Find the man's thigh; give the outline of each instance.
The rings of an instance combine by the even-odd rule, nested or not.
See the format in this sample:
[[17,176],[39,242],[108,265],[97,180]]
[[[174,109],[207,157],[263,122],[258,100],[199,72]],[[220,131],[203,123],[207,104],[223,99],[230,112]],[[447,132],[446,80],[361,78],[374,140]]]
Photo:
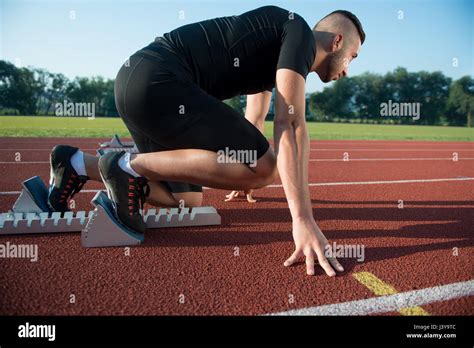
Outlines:
[[[269,143],[257,128],[250,123],[245,117],[220,100],[208,94],[196,84],[192,82],[166,72],[146,61],[141,61],[137,66],[133,74],[123,76],[125,87],[118,93],[119,99],[123,99],[123,110],[121,116],[132,134],[140,152],[150,152],[167,151],[181,149],[199,149],[228,154],[234,152],[245,154],[251,154],[248,159],[255,161],[263,156],[269,148]],[[172,193],[201,191],[201,187],[187,184],[166,182]]]
[[[174,110],[182,110],[182,114],[176,113],[173,117],[165,116],[166,122],[158,121],[159,126],[167,129],[162,136],[157,136],[156,140],[160,145],[169,150],[180,149],[201,149],[216,152],[229,150],[254,152],[257,159],[263,156],[269,148],[269,143],[257,128],[238,112],[220,100],[208,94],[198,86],[193,83],[182,83],[181,96],[165,102],[167,111]],[[149,137],[153,138],[153,134],[158,130],[153,125],[147,129]],[[157,103],[155,109],[159,111],[163,104]]]
[[[164,181],[160,181],[160,189],[164,189],[170,192],[175,200],[178,202],[182,199],[189,201],[197,202],[202,200],[202,187],[198,185],[180,182]],[[136,145],[140,153],[145,153],[165,151],[168,150],[160,144],[147,137],[148,136],[141,134],[138,130],[133,130],[129,128],[129,130]],[[190,193],[193,195],[182,195],[185,193]]]

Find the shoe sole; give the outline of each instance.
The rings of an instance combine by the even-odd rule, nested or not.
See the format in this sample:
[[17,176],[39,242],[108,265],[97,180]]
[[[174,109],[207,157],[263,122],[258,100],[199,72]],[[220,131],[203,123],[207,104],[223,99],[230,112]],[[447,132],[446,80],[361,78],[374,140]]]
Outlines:
[[108,198],[111,200],[114,210],[114,213],[118,220],[117,208],[115,200],[114,200],[112,195],[112,191],[109,187],[107,180],[105,180],[104,176],[100,167],[99,165],[99,173],[103,183],[104,183],[106,190]]

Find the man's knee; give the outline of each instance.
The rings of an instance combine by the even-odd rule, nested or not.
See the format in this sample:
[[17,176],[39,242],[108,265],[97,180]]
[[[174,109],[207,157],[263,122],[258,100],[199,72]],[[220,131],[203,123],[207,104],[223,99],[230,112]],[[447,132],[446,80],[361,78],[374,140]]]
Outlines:
[[276,180],[277,176],[277,170],[276,165],[271,171],[270,169],[264,173],[263,174],[257,181],[257,187],[254,188],[262,188],[271,184]]

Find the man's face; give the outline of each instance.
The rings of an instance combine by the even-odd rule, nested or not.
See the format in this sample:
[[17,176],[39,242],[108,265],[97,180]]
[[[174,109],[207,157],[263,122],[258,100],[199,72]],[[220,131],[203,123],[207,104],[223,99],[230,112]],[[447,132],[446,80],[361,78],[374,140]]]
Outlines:
[[326,62],[324,71],[320,75],[321,80],[326,83],[332,81],[338,80],[338,79],[347,75],[349,65],[353,59],[357,57],[360,46],[360,40],[354,40],[354,43],[348,44],[339,50],[329,54]]

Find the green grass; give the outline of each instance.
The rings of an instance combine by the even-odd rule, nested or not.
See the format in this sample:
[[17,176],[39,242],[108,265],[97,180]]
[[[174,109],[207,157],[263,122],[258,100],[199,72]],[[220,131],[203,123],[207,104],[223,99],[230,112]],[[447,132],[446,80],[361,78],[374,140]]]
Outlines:
[[129,136],[129,132],[120,118],[96,118],[90,121],[86,118],[76,117],[59,117],[21,116],[0,116],[0,136],[33,137],[108,137],[117,134],[124,137]]
[[[120,118],[98,118],[91,120],[84,118],[50,117],[28,116],[0,116],[0,136],[7,137],[110,137],[114,134],[124,137],[130,135]],[[307,123],[311,139],[352,139],[375,140],[423,140],[446,141],[474,141],[474,129],[463,127],[417,126],[358,124],[327,123]],[[266,122],[265,129],[265,136],[272,138],[273,127],[271,122]]]
[[[448,141],[474,141],[474,128],[460,127],[426,126],[398,125],[384,125],[362,124],[330,123],[308,123],[308,129],[311,139],[350,139],[373,140],[415,140]],[[272,132],[272,127],[269,127],[268,131]]]

